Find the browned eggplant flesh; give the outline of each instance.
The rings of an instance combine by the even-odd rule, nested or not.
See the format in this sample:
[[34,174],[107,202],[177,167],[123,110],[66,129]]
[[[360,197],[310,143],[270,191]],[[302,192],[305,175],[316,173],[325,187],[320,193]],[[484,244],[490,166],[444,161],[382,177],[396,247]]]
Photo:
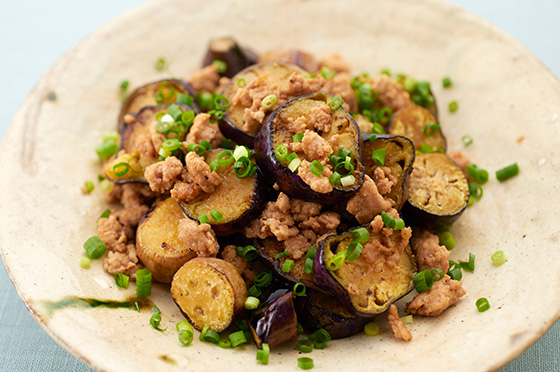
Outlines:
[[391,121],[389,125],[388,133],[394,135],[401,135],[411,139],[417,151],[426,152],[446,152],[446,140],[443,134],[441,127],[436,118],[430,111],[419,106],[414,105],[401,109],[394,113]]

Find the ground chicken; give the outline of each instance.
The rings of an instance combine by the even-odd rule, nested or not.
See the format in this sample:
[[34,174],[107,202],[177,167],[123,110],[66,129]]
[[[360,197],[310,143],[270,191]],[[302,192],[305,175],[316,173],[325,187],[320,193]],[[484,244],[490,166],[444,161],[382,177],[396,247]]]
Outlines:
[[215,189],[222,181],[220,177],[216,172],[211,170],[209,166],[205,161],[204,158],[198,155],[194,152],[190,152],[185,156],[186,167],[189,173],[193,180],[204,192],[208,193],[212,193]]
[[395,339],[401,339],[405,341],[410,341],[412,338],[412,336],[399,316],[397,308],[393,303],[389,308],[388,313],[388,321],[392,329]]
[[310,229],[314,231],[317,235],[322,235],[335,232],[340,223],[340,215],[335,212],[326,211],[315,217],[310,217],[306,220],[300,223],[298,226],[301,229]]
[[151,190],[163,193],[169,191],[182,174],[183,170],[183,166],[180,160],[173,156],[170,156],[164,160],[153,164],[147,167],[144,173],[144,176],[149,184]]
[[252,285],[254,279],[258,273],[258,270],[254,270],[255,266],[255,261],[248,261],[237,254],[235,245],[228,245],[223,249],[221,254],[223,259],[228,262],[232,264],[243,278],[248,286]]
[[285,251],[290,253],[291,257],[295,260],[297,260],[304,256],[308,251],[311,244],[309,240],[304,236],[300,234],[286,239],[284,243]]
[[417,295],[411,302],[407,304],[407,312],[425,316],[437,316],[451,306],[457,303],[462,296],[466,294],[466,290],[462,287],[462,283],[456,280],[452,280],[449,276],[445,275],[443,279],[435,281],[431,289]]
[[216,235],[212,229],[210,224],[205,223],[201,224],[189,218],[183,218],[179,224],[179,238],[188,246],[191,251],[195,252],[198,256],[207,257],[215,257],[219,250],[219,245],[216,239]]
[[380,194],[383,195],[387,194],[391,192],[392,188],[397,182],[396,177],[392,175],[391,169],[388,167],[378,167],[374,170],[373,179]]
[[196,184],[179,181],[175,183],[175,184],[171,190],[171,197],[178,201],[187,203],[192,201],[198,197],[202,193],[202,189]]
[[305,221],[311,217],[318,216],[322,208],[322,205],[318,203],[310,202],[298,199],[290,199],[290,212],[292,215],[294,221],[299,222]]
[[110,214],[107,218],[100,218],[97,222],[97,228],[99,237],[107,247],[110,251],[121,252],[126,252],[126,245],[128,238],[124,226],[119,222],[114,214]]
[[332,174],[330,165],[324,164],[324,171],[320,175],[316,175],[312,173],[309,167],[311,163],[307,160],[303,160],[297,171],[298,176],[314,191],[323,194],[331,192],[333,190],[333,186],[329,180],[329,178]]
[[225,77],[220,77],[218,84],[218,85],[215,90],[215,93],[221,94],[225,88],[230,82],[230,78],[223,76]]
[[316,132],[323,133],[329,132],[331,130],[332,116],[332,111],[330,107],[326,104],[322,104],[314,107],[309,111],[308,126],[312,127]]
[[402,108],[414,105],[414,104],[410,99],[409,93],[405,91],[402,85],[395,81],[390,77],[384,74],[380,74],[375,77],[366,80],[372,87],[374,93],[378,94],[377,101],[381,103],[382,106],[391,108],[394,112]]
[[380,194],[374,181],[367,175],[366,175],[362,186],[354,196],[350,198],[347,204],[346,210],[355,216],[358,222],[362,224],[370,221],[377,215],[383,211],[387,212],[394,206],[395,202],[390,199],[384,199],[382,195]]
[[103,261],[103,266],[105,270],[110,274],[121,273],[130,276],[135,280],[135,272],[140,269],[144,267],[138,260],[136,248],[134,244],[127,244],[125,252],[117,252],[109,251],[107,255]]
[[302,145],[302,150],[310,161],[317,160],[322,163],[326,163],[328,160],[328,155],[333,153],[333,150],[331,146],[328,141],[327,141],[315,132],[306,130],[301,141]]
[[283,241],[291,237],[298,235],[299,231],[297,227],[294,226],[294,221],[290,213],[290,200],[284,193],[280,193],[276,202],[268,202],[266,208],[262,213],[260,218],[253,220],[249,226],[245,229],[245,233],[248,238],[254,238],[258,237],[264,239],[270,236],[275,236],[278,241]]
[[[357,98],[350,84],[352,79],[351,75],[348,73],[339,73],[332,78],[327,80],[323,88],[326,91],[334,96],[339,96],[343,101],[343,107],[349,112],[356,112],[358,109]],[[371,123],[369,125],[371,128]]]
[[418,268],[418,272],[426,269],[431,270],[438,268],[442,270],[445,274],[449,269],[449,256],[451,252],[444,246],[439,244],[439,238],[437,235],[433,234],[426,230],[420,229],[415,229],[411,241],[411,246],[414,252],[416,261]]
[[186,150],[189,144],[199,144],[203,141],[208,141],[212,146],[212,148],[218,148],[221,144],[222,140],[224,137],[220,131],[217,123],[210,123],[211,115],[204,113],[199,113],[194,119],[193,124],[183,144],[184,149]]
[[198,92],[214,92],[218,84],[220,77],[217,65],[211,64],[194,73],[189,79],[189,83],[194,90]]

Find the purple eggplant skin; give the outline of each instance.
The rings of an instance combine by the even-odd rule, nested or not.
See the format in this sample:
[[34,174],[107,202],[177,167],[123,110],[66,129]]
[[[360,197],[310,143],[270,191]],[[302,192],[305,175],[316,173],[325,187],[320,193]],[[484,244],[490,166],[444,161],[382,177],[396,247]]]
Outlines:
[[281,48],[268,51],[260,54],[258,60],[259,63],[266,62],[270,62],[287,63],[296,65],[311,73],[315,73],[319,71],[319,64],[314,56],[302,50],[291,48]]
[[231,37],[220,37],[211,40],[209,43],[207,52],[203,60],[202,66],[204,67],[210,65],[216,60],[220,60],[226,63],[226,71],[220,75],[230,78],[232,77],[244,69],[256,63],[258,58],[257,54],[249,49],[242,47]]
[[284,342],[297,338],[299,333],[297,316],[295,311],[293,299],[293,291],[289,291],[265,305],[263,309],[252,317],[249,323],[253,338],[258,348],[262,350],[262,344],[266,343],[272,348]]
[[326,193],[319,193],[314,191],[298,176],[297,172],[293,172],[286,166],[280,163],[275,155],[274,140],[274,122],[276,117],[287,107],[292,104],[297,100],[308,99],[318,99],[322,96],[327,103],[333,98],[330,94],[321,91],[309,95],[295,98],[287,102],[267,118],[257,133],[254,144],[255,160],[267,178],[272,183],[276,183],[281,191],[290,197],[301,199],[308,201],[331,205],[336,204],[350,197],[362,186],[364,178],[364,166],[361,157],[362,139],[357,125],[354,120],[342,106],[336,110],[346,117],[352,130],[354,130],[356,135],[356,151],[352,153],[357,165],[354,174],[356,181],[354,185],[347,187],[334,186],[333,191]]
[[362,331],[364,327],[371,319],[366,317],[357,317],[345,310],[335,297],[313,291],[309,291],[306,295],[296,298],[295,302],[296,306],[296,312],[300,323],[307,331],[312,332],[321,328],[326,329],[333,339],[349,337]]

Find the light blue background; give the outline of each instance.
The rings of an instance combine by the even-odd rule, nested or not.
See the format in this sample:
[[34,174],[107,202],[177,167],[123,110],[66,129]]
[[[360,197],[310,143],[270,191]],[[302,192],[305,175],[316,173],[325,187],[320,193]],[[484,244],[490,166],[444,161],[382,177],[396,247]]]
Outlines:
[[[15,113],[36,82],[60,56],[74,46],[85,36],[130,8],[145,2],[140,0],[0,0],[0,74],[3,87],[0,91],[0,138],[4,137],[5,132]],[[92,371],[87,366],[72,356],[54,342],[33,319],[18,296],[6,273],[4,266],[0,264],[0,371],[20,372],[37,371]],[[454,0],[453,2],[492,22],[528,47],[556,76],[560,76],[560,0]],[[518,358],[503,368],[499,372],[560,372],[560,322],[557,322],[547,334]],[[465,360],[456,363],[469,363]]]

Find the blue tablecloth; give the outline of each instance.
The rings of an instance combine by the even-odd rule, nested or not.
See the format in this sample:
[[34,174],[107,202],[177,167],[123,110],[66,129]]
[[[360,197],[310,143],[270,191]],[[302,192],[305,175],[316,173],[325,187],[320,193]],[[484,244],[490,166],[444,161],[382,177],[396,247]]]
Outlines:
[[[86,35],[126,10],[144,2],[140,0],[98,0],[94,1],[74,0],[39,1],[35,0],[1,1],[0,44],[1,49],[0,68],[4,90],[0,90],[0,138],[2,138],[13,116],[34,84],[58,58]],[[92,371],[89,367],[69,354],[47,335],[33,319],[18,296],[4,269],[0,264],[0,371],[20,372],[41,371]],[[521,0],[455,0],[453,2],[489,20],[529,47],[538,58],[556,74],[560,77],[560,0],[537,0],[532,2]],[[560,372],[560,322],[557,322],[540,340],[519,357],[500,370],[500,372]]]

